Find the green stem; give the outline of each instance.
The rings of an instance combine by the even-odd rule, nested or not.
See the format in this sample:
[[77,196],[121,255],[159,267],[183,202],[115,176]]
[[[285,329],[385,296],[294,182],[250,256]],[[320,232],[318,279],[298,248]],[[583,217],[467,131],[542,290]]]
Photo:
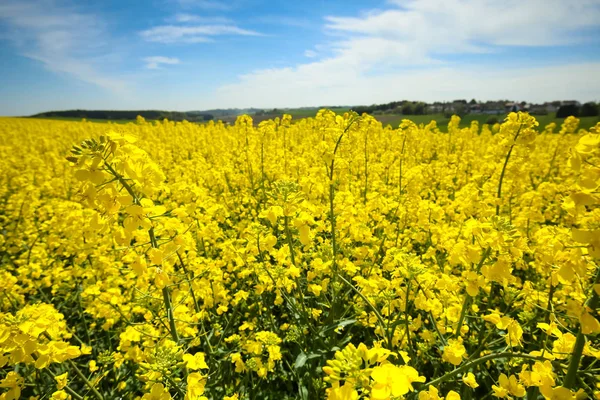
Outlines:
[[458,375],[463,373],[479,365],[495,359],[504,358],[519,358],[540,361],[550,360],[548,358],[519,353],[503,352],[504,353],[491,354],[472,361],[465,364],[461,367],[457,368],[450,372],[446,373],[446,374],[423,385],[421,391],[429,386],[437,386],[442,383],[451,379]]
[[[339,275],[339,279],[351,288],[355,293],[359,295],[362,299],[371,309],[375,314],[377,318],[383,332],[386,332],[386,325],[384,320],[381,314],[371,302],[353,285],[343,277]],[[392,343],[388,337],[388,349],[392,349]]]
[[331,231],[332,251],[332,265],[335,274],[337,271],[337,266],[336,259],[338,250],[337,248],[336,235],[335,233],[336,229],[336,225],[334,211],[334,185],[332,181],[330,181],[329,188],[329,215]]
[[283,133],[283,142],[284,162],[284,175],[287,176],[287,142],[286,138],[287,128],[284,128]]
[[177,392],[181,397],[182,398],[184,398],[185,395],[179,386],[173,379],[171,376],[165,375],[167,379],[175,389]]
[[[570,389],[574,387],[582,355],[586,340],[585,336],[582,331],[580,324],[578,330],[572,355],[563,385],[565,388]],[[584,305],[594,310],[598,307],[599,299],[600,298],[594,288],[594,286],[600,282],[600,267],[597,267],[596,276],[591,286],[592,290],[592,295]]]
[[[413,348],[411,344],[410,338],[409,319],[408,310],[409,312],[409,298],[411,287],[411,280],[409,279],[406,290],[405,309],[404,311],[405,315],[405,325],[407,341],[409,352],[411,355],[414,354]],[[390,347],[392,343],[392,338],[390,338],[389,342]],[[388,318],[390,317],[388,314]]]
[[521,124],[514,137],[513,142],[510,147],[505,159],[501,173],[499,181],[498,189],[497,193],[498,203],[496,206],[496,216],[499,216],[500,210],[500,202],[502,195],[502,187],[503,181],[508,163],[513,150],[519,135],[524,124]]
[[407,133],[405,133],[404,136],[402,145],[400,158],[399,163],[399,181],[398,185],[399,189],[399,196],[403,195],[402,194],[402,182],[403,164],[404,154],[406,141],[407,137]]
[[284,226],[286,237],[287,244],[290,252],[291,261],[293,265],[293,266],[297,267],[295,259],[295,252],[294,250],[292,238],[289,226],[289,218],[286,214],[286,216],[284,216]]
[[198,304],[196,296],[192,286],[189,273],[181,256],[177,251],[177,255],[187,280],[189,287],[190,294],[192,298],[194,304],[194,308],[196,312],[196,313],[200,313],[200,308]]
[[335,191],[333,178],[334,176],[335,158],[343,137],[353,124],[359,118],[353,118],[338,138],[334,150],[333,155],[329,169],[329,214],[331,228],[333,260],[332,258],[332,268],[334,272],[334,283],[337,273],[337,265],[336,260],[338,251],[336,239],[336,229],[334,209],[334,201]]
[[67,360],[67,361],[72,368],[79,377],[79,378],[83,380],[85,384],[89,387],[91,391],[97,399],[102,400],[103,400],[103,397],[94,386],[85,376],[72,360]]
[[[461,312],[457,326],[456,333],[455,331],[455,336],[459,336],[462,325],[466,315],[466,312],[470,304],[471,296],[467,293],[462,307]],[[486,259],[490,255],[491,248],[488,247],[484,252],[482,258],[478,264],[477,268],[477,272],[479,272],[482,266]]]
[[[169,323],[171,336],[175,342],[175,343],[179,344],[179,338],[176,329],[173,310],[172,305],[170,299],[170,293],[168,287],[165,286],[162,290],[163,300]],[[154,226],[148,230],[148,233],[150,238],[151,246],[154,248],[158,248],[158,244],[154,232]]]
[[[291,231],[289,225],[289,216],[285,215],[284,218],[284,227],[285,231],[286,239],[290,253],[291,260],[293,267],[298,267],[296,263],[295,257],[295,253]],[[299,294],[301,307],[306,319],[307,323],[311,320],[306,308],[305,300],[302,288],[300,282],[298,278],[295,279],[296,282],[297,290]]]
[[[104,400],[101,394],[96,390],[94,386],[85,376],[73,361],[69,359],[67,362],[73,369],[75,372],[84,382],[90,389],[95,396],[97,398],[100,400]],[[46,332],[42,334],[49,340],[53,340],[51,336]],[[49,370],[48,370],[51,375],[54,376]],[[36,359],[36,357],[33,358]]]
[[[65,386],[63,389],[77,400],[83,400],[83,396],[80,395],[71,388],[69,386]],[[48,369],[44,369],[44,371],[47,371],[49,375],[51,375],[54,379],[57,376]]]
[[179,344],[179,339],[176,328],[175,323],[172,306],[171,304],[169,291],[167,287],[164,287],[162,290],[164,304],[167,312],[167,316],[169,323],[171,336],[175,343]]
[[261,186],[263,198],[263,203],[266,203],[267,199],[267,197],[265,187],[265,178],[264,157],[264,137],[263,135],[263,140],[261,143]]
[[106,159],[105,160],[104,164],[110,173],[117,179],[130,195],[133,199],[134,204],[139,204],[140,202],[138,197],[134,191],[133,189],[119,173],[115,171]]
[[[333,281],[331,286],[332,290],[332,297],[331,316],[330,320],[333,322],[336,318],[337,308],[337,279],[338,275],[337,264],[337,255],[338,251],[336,237],[336,227],[334,209],[334,197],[335,195],[333,178],[334,170],[335,150],[334,152],[334,158],[331,163],[329,181],[329,216],[331,232],[332,254],[332,261]],[[335,148],[336,151],[339,144],[343,135],[343,133],[339,138]]]
[[366,204],[368,191],[368,136],[369,132],[368,130],[365,134],[364,150],[365,160],[365,180],[364,195],[363,200],[364,204]]

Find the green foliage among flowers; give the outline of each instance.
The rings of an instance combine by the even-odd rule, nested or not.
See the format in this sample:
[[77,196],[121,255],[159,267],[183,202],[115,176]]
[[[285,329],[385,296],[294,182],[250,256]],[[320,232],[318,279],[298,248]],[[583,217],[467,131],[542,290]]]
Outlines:
[[384,127],[370,116],[321,110],[314,118],[293,121],[288,115],[254,125],[250,116],[240,116],[234,126],[212,121],[204,125],[168,121],[148,123],[141,118],[127,126],[0,118],[0,399],[74,399],[209,400],[282,399],[379,400],[389,399],[448,400],[489,398],[566,399],[600,398],[600,322],[600,126],[578,131],[578,119],[569,116],[559,129],[554,123],[542,128],[527,113],[513,113],[501,124],[459,128],[460,118],[452,117],[445,134],[433,122],[423,126],[404,119],[398,128]]

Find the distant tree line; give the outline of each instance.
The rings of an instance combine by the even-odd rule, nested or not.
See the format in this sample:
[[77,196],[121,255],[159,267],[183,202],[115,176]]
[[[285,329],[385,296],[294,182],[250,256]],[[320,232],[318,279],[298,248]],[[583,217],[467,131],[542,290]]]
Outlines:
[[[555,101],[542,104],[529,104],[525,102],[518,103],[505,100],[479,102],[474,99],[469,100],[459,99],[454,101],[429,103],[405,100],[379,104],[355,106],[350,109],[360,114],[367,113],[372,115],[391,114],[413,115],[436,114],[443,114],[448,117],[452,115],[480,114],[503,115],[512,111],[527,111],[534,115],[543,115],[556,112],[556,118],[565,118],[569,116],[582,117],[592,117],[600,115],[600,104],[589,102],[582,104],[576,101]],[[138,114],[148,120],[158,120],[167,119],[173,121],[205,122],[216,118],[224,120],[245,113],[253,114],[258,117],[266,117],[288,111],[288,109],[278,109],[266,110],[250,108],[252,109],[218,109],[202,111],[189,111],[185,112],[156,110],[84,110],[50,111],[31,116],[36,118],[53,117],[111,120],[135,120]]]
[[31,116],[36,118],[45,117],[83,118],[90,119],[123,120],[135,120],[138,115],[148,120],[158,120],[167,119],[173,121],[181,121],[186,120],[192,122],[201,122],[215,119],[212,114],[193,111],[189,112],[166,111],[158,110],[133,110],[129,111],[115,110],[68,110],[66,111],[51,111],[38,114]]
[[563,105],[559,107],[556,113],[556,118],[565,118],[569,116],[582,117],[589,117],[598,116],[600,113],[600,105],[593,102],[589,102],[579,106],[576,104]]
[[351,108],[356,112],[360,114],[364,113],[373,114],[380,114],[392,112],[396,113],[400,113],[404,115],[421,115],[425,114],[425,108],[427,104],[422,102],[414,102],[405,100],[403,101],[397,101],[381,104],[376,104],[368,106],[358,106]]
[[276,108],[274,108],[270,110],[258,110],[252,115],[259,116],[268,116],[274,114],[283,114],[284,112],[284,110],[280,110]]
[[469,100],[459,99],[454,101],[429,103],[404,100],[380,104],[366,105],[351,107],[359,114],[366,113],[374,115],[383,114],[421,115],[442,113],[448,117],[454,114],[461,116],[468,114],[490,114],[501,115],[513,111],[527,111],[534,115],[543,115],[556,111],[556,118],[564,118],[569,116],[584,117],[592,117],[600,115],[600,104],[593,102],[581,104],[576,101],[556,101],[539,104],[531,104],[524,102],[516,102],[505,100],[479,102],[474,99]]

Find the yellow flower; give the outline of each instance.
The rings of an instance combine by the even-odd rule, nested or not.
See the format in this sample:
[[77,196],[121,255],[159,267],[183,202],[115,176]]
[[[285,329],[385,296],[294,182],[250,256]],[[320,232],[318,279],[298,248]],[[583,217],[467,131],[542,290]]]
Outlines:
[[470,372],[465,375],[464,375],[462,379],[465,384],[474,389],[478,387],[479,386],[477,382],[473,373]]
[[501,374],[499,378],[499,386],[492,385],[493,395],[500,398],[504,398],[510,395],[517,397],[521,397],[525,396],[525,390],[524,386],[519,383],[516,377],[512,374],[509,378],[505,374]]
[[567,334],[562,335],[556,340],[554,341],[553,346],[552,352],[554,356],[558,359],[566,359],[571,353],[575,344],[575,340],[576,340],[575,336],[570,333],[565,333]]
[[70,394],[69,396],[65,391],[61,390],[60,390],[53,392],[50,398],[53,400],[66,400],[70,398]]
[[194,371],[200,369],[208,369],[208,366],[205,361],[205,353],[199,352],[193,355],[189,354],[183,354],[183,360],[186,364],[187,368]]
[[[456,399],[459,393],[512,398],[522,397],[524,388],[537,388],[544,399],[582,397],[561,386],[574,348],[576,331],[588,336],[582,353],[584,365],[600,357],[596,335],[600,333],[599,316],[589,297],[600,292],[595,277],[600,251],[600,123],[571,117],[538,130],[536,119],[526,113],[510,113],[503,123],[468,123],[454,115],[445,127],[403,120],[396,126],[385,126],[371,116],[320,110],[315,117],[292,121],[289,115],[255,124],[251,116],[240,116],[236,123],[151,121],[117,125],[0,117],[0,399],[12,399],[32,390],[61,398],[70,387],[85,397],[87,389],[73,378],[69,360],[86,373],[107,400],[113,387],[124,397],[203,399],[205,384],[222,397],[242,389],[271,398],[297,396],[287,380],[293,374],[310,377],[305,386],[341,399],[411,397],[411,382],[423,380],[416,371],[427,371],[433,381],[473,359],[502,352],[499,343],[541,360],[493,361],[499,382],[479,378],[482,369],[466,371],[442,393],[432,386],[418,393],[419,400]],[[590,374],[580,374],[581,386],[598,392],[597,383]],[[46,369],[70,372],[48,381]],[[420,108],[424,105],[392,104],[388,107]],[[68,321],[51,303],[61,304],[61,311],[69,314]],[[335,354],[325,362],[319,358],[329,351]],[[310,374],[320,364],[323,375]],[[93,347],[78,344],[83,336]]]
[[21,388],[24,383],[24,379],[20,375],[13,371],[10,371],[0,382],[0,388],[5,388],[10,389],[1,395],[7,400],[19,399],[21,394]]
[[89,368],[90,372],[94,372],[98,370],[97,362],[95,360],[91,360],[89,363]]
[[452,364],[456,366],[462,363],[463,358],[467,356],[465,347],[462,343],[462,339],[449,339],[448,344],[444,347],[444,351],[442,357],[443,360]]
[[[551,388],[545,393],[543,393],[546,399],[553,400],[574,400],[578,399],[577,394],[570,390],[561,386]],[[585,396],[581,398],[586,398]]]
[[456,392],[451,390],[451,391],[448,392],[445,398],[445,400],[459,400],[461,399],[460,395]]
[[60,390],[64,388],[67,384],[68,372],[66,372],[63,374],[55,376],[55,379],[57,383],[57,389]]
[[580,321],[582,333],[587,335],[600,333],[600,323],[596,317],[587,312],[583,312],[580,318]]
[[158,289],[162,289],[166,286],[170,284],[171,281],[168,274],[163,269],[159,268],[157,268],[155,279],[155,284]]
[[185,396],[185,400],[208,400],[204,395],[203,397],[205,385],[205,379],[199,372],[189,373],[187,380],[187,391]]
[[433,386],[429,386],[428,390],[426,391],[421,391],[420,390],[418,399],[421,400],[442,400],[442,397],[439,396],[439,392],[438,389]]
[[320,296],[323,289],[321,285],[315,284],[310,284],[308,288],[308,290],[314,294],[316,296]]
[[332,387],[327,390],[327,400],[357,400],[359,397],[358,393],[351,384],[347,382],[342,386],[340,388],[339,383],[336,382]]
[[524,365],[519,377],[520,381],[527,386],[536,386],[540,387],[540,392],[546,396],[547,394],[552,392],[552,389],[555,385],[555,376],[551,361],[548,360],[543,362],[536,361],[529,372],[529,365]]
[[245,364],[240,353],[233,353],[230,355],[231,361],[234,365],[235,363],[235,372],[240,373],[245,371],[246,369]]
[[424,382],[425,378],[419,376],[418,372],[413,368],[408,366],[396,366],[388,363],[375,367],[371,373],[371,377],[374,381],[371,392],[371,398],[374,400],[380,400],[387,399],[391,396],[397,397],[402,396],[409,392],[414,390],[412,386],[412,382]]
[[520,325],[516,321],[511,319],[507,327],[508,333],[505,338],[507,344],[513,347],[521,345],[521,341],[523,333],[523,330]]
[[171,397],[169,393],[162,384],[158,383],[154,383],[151,388],[151,389],[150,393],[147,393],[142,396],[142,400],[167,400],[171,399]]

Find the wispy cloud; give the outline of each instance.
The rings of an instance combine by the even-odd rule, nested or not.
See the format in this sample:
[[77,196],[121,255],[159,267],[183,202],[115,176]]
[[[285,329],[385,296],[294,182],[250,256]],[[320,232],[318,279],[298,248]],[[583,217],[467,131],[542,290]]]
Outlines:
[[313,58],[317,56],[319,54],[313,50],[307,49],[309,50],[305,50],[304,55],[305,57],[309,58]]
[[124,81],[102,71],[97,60],[106,56],[110,52],[107,40],[106,28],[102,20],[95,15],[79,12],[74,6],[60,5],[51,0],[24,0],[18,2],[0,1],[0,22],[5,23],[8,28],[7,38],[19,49],[22,55],[41,62],[50,70],[57,73],[64,73],[86,82],[114,91],[123,91],[126,86]]
[[410,48],[413,53],[452,53],[485,51],[489,46],[541,46],[566,45],[581,41],[580,31],[586,28],[597,27],[600,16],[600,0],[579,0],[575,2],[560,0],[506,0],[502,1],[464,0],[390,0],[392,8],[369,13],[356,17],[346,17],[332,16],[326,17],[326,28],[332,33],[346,36],[389,40]]
[[261,36],[261,34],[255,31],[240,28],[234,25],[222,24],[207,24],[205,25],[196,25],[192,26],[186,25],[166,25],[158,26],[139,32],[140,36],[148,41],[163,43],[193,43],[208,42],[213,40],[212,38],[218,36],[240,35],[245,36]]
[[[217,92],[213,99],[213,107],[260,107],[264,108],[313,106],[321,104],[342,105],[375,104],[402,99],[425,101],[452,100],[458,98],[475,98],[481,100],[510,99],[540,102],[556,99],[577,99],[581,101],[597,101],[600,90],[600,81],[593,79],[600,69],[600,62],[571,64],[561,66],[522,68],[490,68],[474,66],[447,66],[431,69],[416,69],[379,75],[356,75],[339,70],[341,76],[337,79],[332,71],[333,67],[327,68],[319,63],[308,64],[295,68],[282,68],[258,71],[241,77],[239,82],[223,86]],[[563,81],[568,77],[568,84],[556,84]]]
[[176,0],[182,8],[198,8],[207,10],[211,10],[226,11],[231,9],[232,7],[231,1],[227,2],[228,1],[206,0]]
[[179,13],[170,18],[166,21],[185,24],[188,23],[213,24],[232,24],[233,22],[230,18],[218,16],[202,16],[193,14],[183,13]]
[[146,64],[146,69],[160,69],[162,64],[171,65],[175,65],[180,63],[180,59],[173,57],[154,56],[150,57],[143,58],[143,60]]
[[[528,94],[527,99],[580,97],[591,100],[598,96],[589,89],[599,90],[593,71],[599,64],[579,64],[540,68],[526,67],[508,69],[504,66],[479,67],[446,61],[449,54],[458,55],[488,53],[523,46],[554,46],[576,44],[590,39],[582,34],[587,30],[597,28],[600,17],[600,0],[581,0],[574,2],[563,0],[506,0],[502,1],[480,0],[390,0],[386,9],[370,10],[356,16],[329,16],[325,18],[325,30],[330,40],[319,47],[319,60],[299,64],[294,67],[260,70],[241,76],[238,82],[223,86],[218,93],[225,99],[252,92],[253,98],[240,99],[236,106],[256,105],[261,106],[300,106],[313,104],[316,98],[322,103],[337,104],[364,104],[410,98],[427,100],[444,99],[459,96],[472,97],[485,93],[491,98],[514,98]],[[555,85],[565,76],[569,76],[569,85]]]
[[289,27],[308,29],[316,27],[315,24],[308,19],[296,16],[278,15],[263,14],[253,18],[252,21],[255,23],[273,25],[281,25]]

